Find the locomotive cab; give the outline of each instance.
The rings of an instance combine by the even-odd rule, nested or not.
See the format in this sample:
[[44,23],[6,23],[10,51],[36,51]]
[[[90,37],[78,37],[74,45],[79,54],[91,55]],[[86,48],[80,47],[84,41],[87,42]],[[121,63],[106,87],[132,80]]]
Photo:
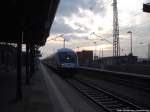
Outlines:
[[74,68],[78,66],[77,63],[77,57],[75,53],[73,52],[60,52],[59,54],[58,52],[59,62],[60,66],[58,67],[63,68]]

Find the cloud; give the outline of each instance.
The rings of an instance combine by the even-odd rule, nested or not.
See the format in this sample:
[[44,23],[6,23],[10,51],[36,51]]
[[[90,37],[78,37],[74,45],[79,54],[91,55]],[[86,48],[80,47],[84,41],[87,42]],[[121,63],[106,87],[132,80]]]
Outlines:
[[91,29],[87,27],[84,23],[82,24],[78,22],[73,23],[80,28],[77,30],[80,30],[82,32],[87,32]]
[[71,34],[63,36],[66,37],[64,38],[70,41],[78,41],[78,43],[80,39],[80,41],[84,40],[85,41],[88,37],[86,36],[89,36],[85,33],[80,34],[82,33],[78,33],[74,34]]
[[[70,41],[65,43],[67,43],[67,47],[72,48],[76,48],[76,46],[84,47],[85,46],[93,46],[93,41],[90,41],[86,40],[91,32],[94,32],[99,35],[111,41],[113,40],[112,35],[113,29],[113,13],[111,4],[110,0],[61,0],[60,3],[56,16],[56,17],[51,30],[51,35],[53,36],[61,34],[64,34],[64,38],[69,40]],[[121,48],[125,49],[124,53],[128,54],[130,51],[130,35],[126,32],[130,30],[133,32],[133,50],[135,54],[136,55],[146,57],[147,44],[150,43],[150,37],[149,39],[150,33],[150,14],[142,12],[142,8],[143,2],[142,0],[118,0],[118,8],[120,39]],[[62,47],[62,43],[56,43],[51,42],[51,44],[45,47],[50,49],[54,48],[58,48]],[[107,45],[109,43],[105,42],[102,42],[98,41],[99,45],[103,44]],[[139,42],[143,42],[142,49],[139,47],[138,43],[141,43]],[[148,1],[150,0],[146,0],[144,1]],[[107,55],[107,50],[106,53]]]
[[95,13],[104,14],[104,11],[105,9],[103,0],[97,1],[99,0],[79,0],[81,1],[77,0],[61,0],[58,10],[58,14],[59,16],[63,16],[68,17],[75,13],[78,13],[79,11],[79,9],[90,10],[94,12]]
[[[91,13],[92,15],[97,14],[103,16],[105,12],[105,9],[103,0],[79,0],[81,1],[75,0],[61,0],[60,3],[55,20],[52,26],[51,32],[50,30],[51,35],[62,34],[79,33],[86,33],[90,32],[91,28],[91,25],[94,24],[94,20],[95,19],[91,18]],[[101,30],[102,30],[102,27],[99,27],[96,29]],[[77,34],[76,36],[73,36],[78,38]]]
[[[66,36],[69,40],[69,38],[72,39],[70,38],[74,39],[78,39],[81,38],[81,35],[84,39],[85,35],[84,37],[85,33],[87,36],[87,33],[90,29],[84,25],[83,25],[79,23],[75,23],[74,25],[78,26],[78,28],[74,28],[67,23],[64,18],[60,17],[57,17],[54,23],[53,24],[51,31],[50,30],[51,36],[56,36],[62,34],[66,35],[64,36],[66,39]],[[72,38],[73,37],[75,38]]]
[[64,22],[66,21],[61,17],[57,17],[54,22],[52,26],[52,28],[50,32],[53,34],[62,34],[67,33],[74,32],[74,29]]
[[96,1],[92,4],[91,5],[90,10],[95,14],[97,14],[104,17],[106,13],[106,6],[105,8],[106,4],[106,2],[105,4],[103,0],[97,1],[99,0]]

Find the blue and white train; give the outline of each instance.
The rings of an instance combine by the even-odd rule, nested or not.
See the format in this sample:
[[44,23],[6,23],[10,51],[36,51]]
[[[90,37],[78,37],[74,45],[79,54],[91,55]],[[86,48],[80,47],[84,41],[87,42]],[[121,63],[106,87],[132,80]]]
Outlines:
[[76,70],[79,66],[78,61],[78,57],[76,53],[76,52],[73,51],[73,50],[66,48],[60,48],[62,49],[58,49],[57,52],[48,57],[45,61],[46,64],[56,70],[61,71],[76,71]]

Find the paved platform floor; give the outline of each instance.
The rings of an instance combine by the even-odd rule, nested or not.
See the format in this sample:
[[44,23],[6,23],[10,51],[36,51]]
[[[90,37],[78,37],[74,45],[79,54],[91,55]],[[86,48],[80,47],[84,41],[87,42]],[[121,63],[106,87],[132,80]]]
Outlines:
[[26,85],[25,82],[25,76],[24,76],[25,71],[23,68],[23,78],[22,83],[23,99],[19,101],[16,101],[16,71],[15,69],[11,71],[1,71],[0,74],[0,112],[50,112],[51,108],[50,107],[50,102],[48,98],[48,95],[45,83],[43,77],[39,71],[36,71],[33,77],[32,77],[30,85]]

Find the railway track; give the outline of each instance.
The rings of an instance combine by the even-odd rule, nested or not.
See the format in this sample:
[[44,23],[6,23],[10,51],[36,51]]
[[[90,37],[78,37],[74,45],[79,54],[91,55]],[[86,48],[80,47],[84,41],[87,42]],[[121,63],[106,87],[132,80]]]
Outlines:
[[71,79],[67,79],[68,84],[69,83],[79,91],[85,96],[87,97],[93,102],[104,109],[109,112],[128,112],[126,111],[131,112],[131,111],[134,112],[141,111],[145,112],[149,112],[149,110],[144,110],[140,107],[132,103],[131,102],[114,95],[100,88],[95,86],[95,85],[87,83],[87,82],[77,79],[69,78]]
[[130,87],[136,88],[147,92],[150,92],[150,82],[146,81],[134,80],[129,80],[129,78],[127,79],[117,78],[113,78],[109,79],[109,78],[105,80],[107,80],[111,82],[123,85]]
[[[96,76],[96,77],[98,76],[100,79],[114,83],[119,84],[130,87],[138,89],[146,92],[150,92],[150,77],[148,75],[140,74],[126,73],[120,72],[110,71],[106,71],[108,70],[102,71],[97,69],[89,68],[81,68],[82,70],[80,71],[82,76],[82,72],[87,75],[89,75],[90,78],[90,76],[92,77]],[[95,74],[94,76],[90,74],[93,74],[94,72]],[[96,75],[98,73],[102,75],[98,75],[100,76]],[[96,72],[97,70],[97,73],[95,73]]]

